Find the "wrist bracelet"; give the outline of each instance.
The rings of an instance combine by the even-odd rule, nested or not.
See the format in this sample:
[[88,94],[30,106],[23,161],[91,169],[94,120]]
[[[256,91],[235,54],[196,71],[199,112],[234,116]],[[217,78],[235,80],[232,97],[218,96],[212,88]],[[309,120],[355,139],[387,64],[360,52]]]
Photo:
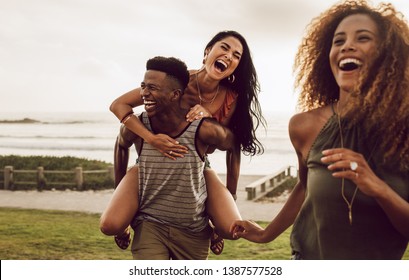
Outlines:
[[120,123],[125,123],[134,113],[132,110],[130,111],[126,114],[125,115],[120,121]]
[[135,115],[132,113],[131,113],[129,114],[122,119],[121,123],[124,124],[133,116]]

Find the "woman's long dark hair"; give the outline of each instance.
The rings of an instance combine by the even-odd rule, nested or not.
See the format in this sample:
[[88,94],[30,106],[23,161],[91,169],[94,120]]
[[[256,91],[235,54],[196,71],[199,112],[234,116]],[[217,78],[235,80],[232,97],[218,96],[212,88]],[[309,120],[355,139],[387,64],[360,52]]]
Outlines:
[[215,43],[220,41],[227,37],[233,37],[239,40],[243,48],[243,52],[239,63],[233,74],[235,77],[233,84],[227,78],[219,82],[224,86],[231,89],[238,94],[237,101],[237,106],[228,126],[234,134],[238,143],[241,145],[241,149],[244,153],[250,155],[261,154],[265,151],[262,145],[256,137],[256,130],[261,123],[266,128],[266,122],[262,114],[260,104],[258,100],[258,95],[260,91],[260,86],[258,80],[257,75],[251,56],[250,50],[246,41],[242,35],[235,31],[222,31],[215,35],[206,46],[205,50],[211,48]]

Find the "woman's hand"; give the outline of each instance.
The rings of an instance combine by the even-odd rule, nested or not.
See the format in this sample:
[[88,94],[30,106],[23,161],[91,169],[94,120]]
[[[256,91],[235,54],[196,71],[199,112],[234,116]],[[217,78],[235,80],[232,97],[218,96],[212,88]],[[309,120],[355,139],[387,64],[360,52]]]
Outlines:
[[188,153],[188,148],[184,146],[179,144],[179,142],[178,142],[169,136],[164,134],[154,134],[148,142],[161,153],[165,156],[171,159],[176,160],[176,158],[180,157],[184,157],[184,154]]
[[334,170],[333,177],[349,179],[357,185],[361,192],[367,195],[375,198],[381,196],[387,186],[373,171],[362,154],[357,153],[349,149],[341,148],[336,148],[323,151],[324,157],[321,158],[321,162],[329,164],[328,169],[333,172]]
[[261,243],[263,242],[263,235],[265,231],[263,228],[256,223],[252,221],[248,220],[237,220],[235,221],[234,221],[230,228],[230,231],[233,237],[233,238],[237,239],[242,237],[250,241]]
[[388,217],[393,226],[404,236],[409,240],[409,203],[399,195],[373,172],[366,160],[362,155],[351,150],[338,148],[323,151],[324,156],[321,161],[329,164],[328,169],[334,171],[333,176],[339,178],[345,178],[354,182],[360,190],[364,194],[374,198],[378,203]]
[[189,122],[200,119],[206,117],[212,117],[212,116],[202,105],[198,104],[193,107],[192,107],[186,116],[186,120]]

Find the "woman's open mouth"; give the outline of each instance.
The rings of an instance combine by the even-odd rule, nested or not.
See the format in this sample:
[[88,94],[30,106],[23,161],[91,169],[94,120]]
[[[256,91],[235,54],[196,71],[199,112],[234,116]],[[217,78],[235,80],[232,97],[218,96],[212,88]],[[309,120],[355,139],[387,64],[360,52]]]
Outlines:
[[214,64],[215,68],[217,69],[221,72],[223,72],[227,69],[228,65],[222,60],[217,60]]
[[354,58],[347,58],[341,60],[338,65],[341,70],[344,71],[352,71],[357,69],[362,65],[362,61],[359,60]]

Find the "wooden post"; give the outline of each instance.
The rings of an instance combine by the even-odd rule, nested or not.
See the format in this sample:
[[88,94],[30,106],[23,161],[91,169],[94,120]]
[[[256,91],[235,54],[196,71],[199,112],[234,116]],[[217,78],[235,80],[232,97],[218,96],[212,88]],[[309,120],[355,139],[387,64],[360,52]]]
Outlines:
[[109,166],[108,169],[108,173],[110,178],[114,181],[115,179],[114,166]]
[[279,175],[279,181],[281,182],[283,178],[283,173],[282,171]]
[[83,186],[83,176],[82,167],[76,167],[75,170],[75,179],[77,187],[78,190],[82,190]]
[[247,196],[247,200],[251,200],[255,198],[256,194],[256,188],[254,187],[246,187]]
[[263,184],[262,182],[260,186],[261,190],[259,191],[264,192],[266,191],[266,182],[263,182]]
[[270,187],[274,187],[275,185],[275,181],[274,177],[270,179]]
[[276,177],[277,183],[280,183],[281,181],[281,173],[279,173]]
[[5,166],[4,171],[4,189],[11,189],[14,181],[13,174],[13,166]]
[[44,167],[40,166],[37,169],[37,185],[38,191],[42,191],[44,189],[46,182],[44,172]]

